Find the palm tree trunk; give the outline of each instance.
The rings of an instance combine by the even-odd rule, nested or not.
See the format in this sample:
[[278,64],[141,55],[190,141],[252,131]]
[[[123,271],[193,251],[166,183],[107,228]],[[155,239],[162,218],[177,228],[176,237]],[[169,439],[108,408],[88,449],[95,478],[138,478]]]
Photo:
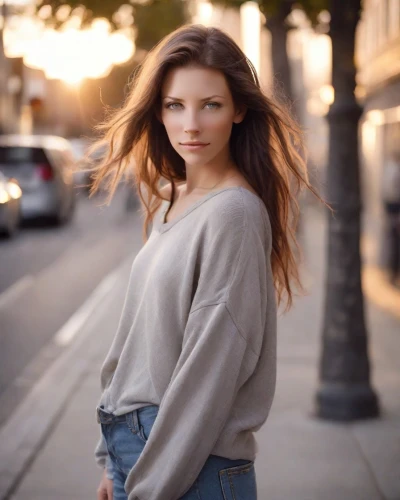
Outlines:
[[355,31],[360,13],[360,0],[349,0],[344,2],[330,1],[331,25],[330,34],[332,41],[332,81],[335,93],[335,100],[328,114],[328,121],[330,126],[329,149],[329,160],[327,176],[327,199],[337,213],[329,218],[328,257],[326,284],[322,357],[320,367],[320,385],[316,399],[318,416],[325,419],[346,421],[374,417],[379,413],[377,397],[370,385],[370,367],[361,278],[360,238],[361,228],[360,216],[361,210],[360,175],[358,152],[358,123],[362,112],[354,96],[356,68],[354,63]]

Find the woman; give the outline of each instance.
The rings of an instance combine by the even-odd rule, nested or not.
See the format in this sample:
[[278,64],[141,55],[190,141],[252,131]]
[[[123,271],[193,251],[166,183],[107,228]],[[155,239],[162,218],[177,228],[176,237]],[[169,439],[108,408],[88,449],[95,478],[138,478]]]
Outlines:
[[[110,153],[95,173],[94,191],[107,177],[111,194],[123,174],[133,167],[145,214],[144,237],[151,221],[152,233],[134,260],[124,307],[116,336],[101,371],[103,393],[96,412],[103,434],[96,450],[97,463],[105,469],[98,491],[98,499],[161,500],[223,499],[252,500],[256,498],[254,463],[257,449],[254,434],[265,422],[274,396],[276,372],[276,309],[285,293],[290,308],[293,293],[291,279],[300,286],[292,246],[297,217],[296,191],[304,185],[314,192],[308,182],[305,167],[298,150],[300,143],[297,128],[286,114],[262,93],[254,67],[233,41],[219,29],[188,25],[169,35],[150,52],[135,78],[126,104],[101,126]],[[170,181],[160,190],[159,180]]]

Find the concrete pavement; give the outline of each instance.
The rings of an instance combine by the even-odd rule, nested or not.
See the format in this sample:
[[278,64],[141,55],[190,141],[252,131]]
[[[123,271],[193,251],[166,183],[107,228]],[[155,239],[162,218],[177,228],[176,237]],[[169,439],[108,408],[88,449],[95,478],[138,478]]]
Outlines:
[[[373,367],[372,382],[379,395],[382,411],[381,419],[349,424],[332,424],[313,418],[313,402],[317,385],[323,293],[323,257],[325,218],[311,206],[304,210],[304,232],[302,237],[306,261],[303,273],[309,295],[297,300],[291,312],[279,319],[278,362],[278,381],[276,395],[270,417],[258,434],[259,452],[256,462],[259,500],[400,500],[400,323],[397,317],[376,306],[370,300],[365,306],[370,335],[370,351]],[[114,335],[123,301],[129,267],[128,262],[118,270],[113,290],[103,301],[67,351],[56,362],[13,416],[0,430],[0,497],[17,500],[87,500],[95,498],[100,472],[94,464],[93,451],[99,432],[94,410],[99,396],[99,374],[101,365]]]

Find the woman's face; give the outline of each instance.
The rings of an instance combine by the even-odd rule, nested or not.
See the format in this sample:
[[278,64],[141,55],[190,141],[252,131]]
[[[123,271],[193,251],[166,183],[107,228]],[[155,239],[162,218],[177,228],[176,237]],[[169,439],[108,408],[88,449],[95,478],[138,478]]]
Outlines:
[[162,87],[161,118],[172,146],[185,161],[186,165],[203,165],[223,161],[229,161],[229,141],[233,123],[238,123],[242,121],[245,113],[235,108],[231,94],[224,76],[221,71],[195,66],[173,68],[168,72]]

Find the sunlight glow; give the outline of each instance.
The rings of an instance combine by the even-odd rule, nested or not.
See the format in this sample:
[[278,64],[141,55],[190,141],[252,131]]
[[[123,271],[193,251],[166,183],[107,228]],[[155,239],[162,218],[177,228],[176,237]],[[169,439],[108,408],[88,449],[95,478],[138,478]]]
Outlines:
[[334,101],[334,88],[330,85],[326,84],[328,85],[323,85],[319,90],[319,95],[322,102],[328,105],[331,105]]
[[253,64],[258,75],[260,71],[260,29],[261,19],[259,7],[257,3],[252,1],[250,1],[243,4],[240,9],[241,21],[241,35],[243,46],[243,51]]
[[308,88],[316,88],[331,83],[331,63],[332,59],[331,52],[331,41],[328,35],[313,33],[307,37],[305,46],[304,71],[305,82]]
[[375,126],[379,125],[383,125],[385,122],[384,117],[384,113],[380,110],[376,109],[370,111],[366,113],[366,118],[370,124]]
[[197,10],[195,15],[193,18],[193,22],[196,23],[203,24],[206,26],[210,25],[211,20],[213,15],[213,5],[209,2],[205,0],[199,0],[196,4]]
[[369,161],[373,158],[373,154],[375,150],[376,146],[376,139],[377,133],[376,126],[368,120],[367,120],[362,123],[361,129],[362,145],[364,154]]
[[107,76],[114,65],[126,63],[133,56],[135,49],[132,31],[126,28],[112,32],[110,23],[105,19],[99,18],[94,20],[89,28],[80,29],[80,19],[77,15],[75,19],[70,18],[61,30],[46,28],[42,20],[26,16],[12,16],[5,31],[5,50],[8,57],[23,57],[26,65],[31,68],[43,70],[48,79],[60,79],[68,83],[75,85],[87,78],[99,78]]
[[34,18],[27,16],[19,15],[21,16],[10,16],[7,22],[7,26],[4,32],[5,52],[6,56],[10,58],[23,57],[27,47],[32,43],[34,43],[42,36],[44,29],[44,22],[38,18]]

